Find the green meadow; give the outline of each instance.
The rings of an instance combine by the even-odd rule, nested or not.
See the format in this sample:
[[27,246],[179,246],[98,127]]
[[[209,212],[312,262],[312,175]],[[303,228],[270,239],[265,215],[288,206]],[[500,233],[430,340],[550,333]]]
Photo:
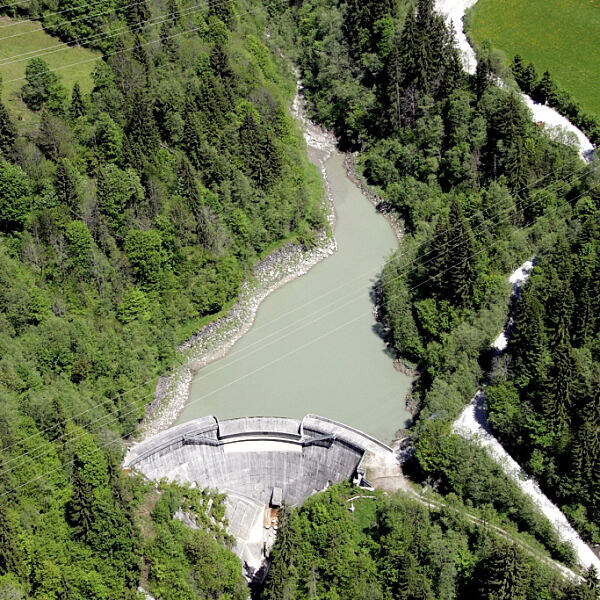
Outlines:
[[0,16],[0,74],[3,80],[2,97],[17,112],[22,113],[28,110],[19,98],[19,92],[24,83],[25,68],[29,59],[39,55],[56,74],[60,75],[62,84],[66,87],[69,97],[74,83],[78,80],[83,92],[89,92],[92,87],[91,73],[97,61],[92,59],[99,57],[99,53],[79,46],[67,46],[44,31],[39,21],[19,21]]
[[520,54],[526,62],[532,61],[540,76],[547,68],[558,85],[570,93],[581,104],[585,111],[600,115],[600,53],[598,49],[600,41],[600,0],[479,0],[472,12],[471,35],[478,44],[487,39],[496,47],[504,51],[510,61],[515,54]]

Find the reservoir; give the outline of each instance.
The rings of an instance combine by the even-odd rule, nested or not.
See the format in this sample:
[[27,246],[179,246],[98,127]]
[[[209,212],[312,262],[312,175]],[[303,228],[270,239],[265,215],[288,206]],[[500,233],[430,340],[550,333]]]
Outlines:
[[221,419],[249,416],[282,416],[300,419],[309,412],[328,417],[359,429],[389,443],[398,429],[405,426],[411,417],[405,407],[405,398],[411,383],[410,378],[394,369],[392,359],[377,331],[373,311],[372,287],[387,257],[397,248],[397,241],[390,226],[346,175],[342,155],[335,151],[325,165],[337,216],[335,231],[338,251],[312,268],[309,272],[273,292],[261,305],[251,330],[237,342],[228,355],[202,368],[193,380],[188,401],[177,420],[178,424],[206,415],[215,415]]

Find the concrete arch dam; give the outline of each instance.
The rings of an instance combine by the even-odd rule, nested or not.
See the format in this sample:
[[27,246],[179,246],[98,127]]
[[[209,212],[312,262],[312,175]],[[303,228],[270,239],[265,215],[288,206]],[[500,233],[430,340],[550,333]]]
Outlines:
[[393,449],[376,439],[346,425],[315,415],[307,415],[301,420],[287,418],[251,417],[220,421],[214,416],[204,417],[171,428],[131,447],[124,461],[124,467],[134,469],[152,480],[169,480],[217,490],[227,494],[225,505],[229,531],[236,539],[234,550],[242,560],[246,577],[251,579],[259,577],[265,557],[274,539],[277,507],[284,501],[293,506],[300,504],[311,495],[341,481],[353,479],[360,484],[368,486],[365,476],[400,472]]

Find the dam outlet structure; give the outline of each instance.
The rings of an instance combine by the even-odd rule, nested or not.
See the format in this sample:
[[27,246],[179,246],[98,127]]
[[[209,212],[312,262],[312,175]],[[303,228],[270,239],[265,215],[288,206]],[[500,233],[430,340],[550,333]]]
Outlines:
[[391,447],[356,429],[326,418],[309,414],[301,420],[275,417],[247,417],[220,421],[216,416],[207,416],[173,427],[132,446],[125,457],[123,467],[137,471],[152,481],[166,480],[203,489],[210,488],[226,494],[225,511],[229,532],[236,540],[233,550],[242,560],[244,576],[250,581],[262,581],[268,569],[268,555],[275,538],[277,527],[277,511],[283,503],[293,506],[301,504],[305,499],[335,483],[351,479],[358,486],[373,489],[367,478],[386,478],[401,476],[398,460]]

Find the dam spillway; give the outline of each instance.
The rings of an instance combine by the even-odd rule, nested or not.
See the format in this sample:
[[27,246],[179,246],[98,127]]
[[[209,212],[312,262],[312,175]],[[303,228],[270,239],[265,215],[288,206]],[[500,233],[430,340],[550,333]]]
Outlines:
[[251,578],[261,567],[267,545],[267,533],[265,529],[265,515],[269,508],[284,502],[293,506],[300,504],[311,495],[341,481],[352,479],[360,481],[364,478],[363,462],[393,464],[396,460],[392,448],[358,430],[332,420],[314,415],[307,415],[302,420],[276,417],[248,417],[221,421],[213,416],[204,417],[173,427],[131,447],[124,461],[124,467],[136,470],[152,480],[165,479],[204,488],[211,488],[227,494],[225,505],[229,531],[236,539],[235,551],[242,560],[247,576]]

